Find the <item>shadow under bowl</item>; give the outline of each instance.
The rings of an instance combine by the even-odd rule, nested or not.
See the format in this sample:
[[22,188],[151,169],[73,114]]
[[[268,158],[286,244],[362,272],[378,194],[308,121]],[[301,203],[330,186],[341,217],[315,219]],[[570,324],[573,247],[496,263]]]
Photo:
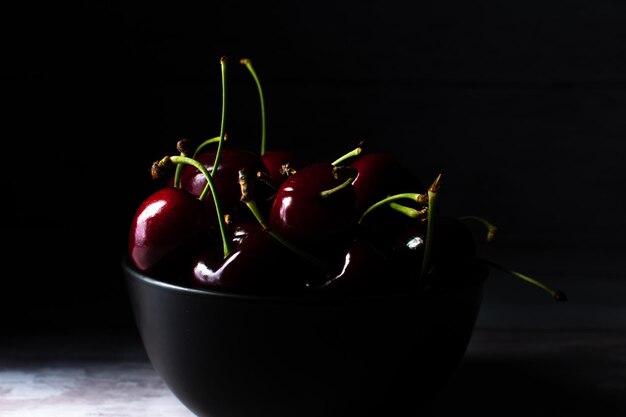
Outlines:
[[464,284],[454,288],[426,293],[345,297],[261,296],[231,294],[172,285],[142,274],[125,258],[122,265],[139,334],[152,365],[176,397],[192,412],[201,417],[323,417],[418,415],[426,410],[457,368],[468,346],[479,311],[488,270],[484,265],[474,265],[455,280]]

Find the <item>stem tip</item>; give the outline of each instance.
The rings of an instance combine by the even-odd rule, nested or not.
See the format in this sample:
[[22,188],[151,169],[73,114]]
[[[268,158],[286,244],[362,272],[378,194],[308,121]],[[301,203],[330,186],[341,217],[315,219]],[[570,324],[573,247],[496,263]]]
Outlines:
[[440,172],[429,188],[429,191],[433,193],[437,192],[440,189],[441,185],[441,179],[442,175]]

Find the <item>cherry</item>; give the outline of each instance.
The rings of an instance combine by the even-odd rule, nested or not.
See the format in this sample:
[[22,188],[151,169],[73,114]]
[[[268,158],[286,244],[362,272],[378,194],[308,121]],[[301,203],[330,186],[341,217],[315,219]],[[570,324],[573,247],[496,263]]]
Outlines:
[[[395,248],[401,252],[407,249],[414,254],[408,258],[419,258],[412,261],[416,271],[419,264],[419,272],[417,280],[420,286],[427,285],[429,280],[427,275],[437,268],[443,271],[442,265],[459,265],[456,255],[463,252],[456,249],[460,248],[469,248],[470,259],[475,259],[476,251],[474,240],[469,230],[461,221],[439,215],[438,198],[439,190],[441,186],[441,174],[439,174],[428,188],[426,196],[427,206],[427,215],[425,227],[423,221],[419,220],[410,228],[404,230],[405,236],[400,238],[400,245]],[[443,245],[454,245],[449,248]],[[407,268],[411,271],[411,264]],[[456,272],[461,271],[460,267]]]
[[319,162],[307,165],[286,179],[277,192],[270,210],[268,223],[271,228],[286,239],[304,250],[326,255],[330,255],[339,247],[344,247],[349,236],[349,232],[356,219],[356,205],[355,194],[350,173],[329,163]]
[[350,166],[356,170],[357,174],[352,183],[356,193],[357,209],[362,212],[380,200],[390,195],[408,192],[421,192],[424,190],[422,182],[392,154],[387,152],[368,152],[362,153],[351,162]]
[[361,215],[358,221],[358,227],[354,230],[360,237],[366,239],[374,244],[383,252],[387,252],[392,247],[400,232],[411,227],[415,221],[421,221],[426,218],[428,211],[426,207],[417,209],[400,204],[398,202],[412,202],[424,206],[428,200],[427,194],[411,193],[401,193],[386,197],[367,208]]
[[135,267],[144,272],[156,275],[163,275],[179,266],[186,250],[195,245],[207,230],[207,218],[200,202],[196,197],[184,190],[171,187],[167,187],[156,191],[142,202],[131,221],[128,245],[128,251],[132,262]]
[[[349,165],[356,170],[357,174],[353,183],[357,198],[357,210],[361,216],[376,204],[390,196],[411,193],[421,193],[424,189],[421,181],[391,153],[378,151],[380,152],[365,152],[358,156]],[[412,220],[395,209],[393,204],[385,204],[384,206],[368,214],[366,218],[362,220],[362,231],[369,234],[369,239],[376,242],[381,249],[388,248],[396,237],[390,232],[402,229],[409,226]],[[405,198],[402,204],[414,210],[419,210],[423,208],[424,202],[423,198],[412,203]]]
[[[211,150],[200,154],[195,157],[211,174],[215,184],[217,197],[224,213],[236,217],[244,208],[239,201],[241,196],[238,181],[238,173],[241,168],[254,173],[264,170],[262,163],[257,155],[244,149],[234,148],[224,148],[221,153],[217,168],[213,171],[217,150]],[[181,187],[194,195],[200,195],[207,184],[206,176],[193,166],[185,166],[181,174]],[[206,198],[205,204],[209,217],[213,218],[215,211],[215,206],[212,198]]]
[[193,287],[232,292],[254,294],[295,294],[304,292],[306,288],[306,282],[302,271],[306,271],[306,265],[304,260],[298,257],[274,239],[270,234],[263,230],[248,230],[231,253],[225,258],[212,247],[205,247],[196,257],[193,262],[191,280]]
[[241,218],[236,221],[229,220],[227,226],[229,231],[229,235],[233,243],[233,246],[236,248],[248,235],[253,234],[263,229],[262,225],[261,225],[255,220],[249,221],[251,220]]
[[[183,156],[164,157],[152,165],[152,177],[156,179],[168,174],[175,164],[185,164],[193,166],[205,175],[207,182],[205,189],[197,197],[182,189],[169,186],[158,190],[142,202],[131,221],[128,245],[128,253],[132,263],[141,271],[158,275],[165,275],[170,272],[177,273],[176,268],[182,260],[183,254],[201,238],[208,229],[208,219],[201,203],[210,192],[215,197],[215,186],[207,170],[197,160]],[[230,253],[230,246],[226,238],[226,229],[220,207],[214,199],[217,219],[222,240],[224,257]]]
[[[437,274],[437,279],[427,278],[423,281],[441,282],[440,276],[464,276],[463,269],[476,258],[476,245],[470,229],[458,219],[443,215],[437,215],[434,220],[434,234],[432,240],[432,248],[425,274]],[[422,222],[414,222],[410,227],[403,230],[397,235],[396,241],[392,248],[392,255],[393,261],[410,274],[416,282],[421,279],[427,240],[427,225]]]
[[264,152],[261,156],[262,163],[269,177],[269,181],[276,187],[280,186],[287,178],[291,174],[301,167],[301,163],[296,158],[292,152],[280,149],[273,149]]
[[322,294],[341,295],[372,294],[389,291],[396,286],[389,284],[396,279],[396,274],[392,273],[389,259],[372,244],[362,239],[355,239],[347,247],[343,260],[340,264],[339,270],[333,273],[328,273],[324,282],[313,289]]
[[414,221],[410,226],[399,230],[395,230],[395,240],[391,245],[389,255],[395,263],[399,265],[399,269],[405,270],[417,279],[419,277],[423,261],[426,238],[426,225],[422,222]]
[[204,288],[260,294],[274,294],[297,293],[305,290],[316,271],[321,272],[326,265],[295,247],[269,228],[252,195],[247,173],[242,169],[239,174],[239,181],[241,192],[241,200],[248,208],[256,220],[255,222],[238,220],[229,224],[235,250],[225,257],[220,257],[212,247],[205,248],[195,259],[192,270],[192,285]]

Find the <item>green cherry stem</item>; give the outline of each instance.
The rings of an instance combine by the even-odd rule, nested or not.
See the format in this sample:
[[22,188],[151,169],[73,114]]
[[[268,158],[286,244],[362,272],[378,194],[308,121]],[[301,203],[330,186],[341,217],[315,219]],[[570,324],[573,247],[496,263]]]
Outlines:
[[391,202],[387,205],[394,210],[406,216],[414,219],[422,217],[427,215],[428,210],[426,207],[420,210],[414,209],[414,208],[399,204],[395,202]]
[[469,216],[465,216],[459,217],[459,220],[474,220],[479,222],[486,226],[487,230],[486,241],[490,243],[494,240],[496,231],[497,232],[498,228],[490,222],[484,218],[479,216],[467,215]]
[[222,90],[221,118],[220,129],[220,133],[217,150],[215,156],[213,167],[211,171],[211,175],[216,172],[221,154],[224,140],[225,132],[226,108],[226,96],[227,98],[226,89],[226,67],[227,59],[224,55],[220,60],[221,68]]
[[[181,138],[177,143],[177,149],[180,153],[181,156],[188,156],[191,144],[190,140],[186,138]],[[182,172],[183,164],[177,164],[176,166],[174,180],[174,185],[177,189],[181,187],[181,176]]]
[[[208,145],[215,143],[219,143],[220,139],[221,140],[220,136],[218,136],[206,140],[199,144],[194,152],[192,157],[195,159]],[[227,137],[226,133],[225,132],[223,140],[226,141]]]
[[360,155],[362,151],[362,147],[358,147],[340,157],[333,162],[332,163],[333,166],[336,166],[340,164],[346,160],[353,157]]
[[438,192],[441,185],[441,174],[438,175],[428,190],[428,203],[427,226],[425,244],[420,278],[423,279],[430,267],[430,263],[434,234],[436,211]]
[[249,188],[248,176],[246,172],[240,169],[239,174],[239,181],[242,194],[241,201],[246,204],[247,207],[264,230],[285,247],[306,260],[324,270],[328,270],[328,265],[317,258],[297,247],[270,228],[262,214],[254,198],[252,198]]
[[526,275],[514,270],[512,270],[494,262],[486,259],[479,259],[484,263],[498,270],[509,274],[519,278],[528,282],[536,286],[550,294],[555,301],[567,301],[567,297],[566,294],[559,290],[553,289],[542,283]]
[[351,185],[354,180],[354,178],[353,177],[349,177],[343,182],[335,187],[334,188],[322,191],[319,193],[320,197],[325,198],[327,198],[333,194]]
[[[180,153],[181,156],[189,156],[189,150],[190,142],[187,138],[183,138],[177,142],[177,149]],[[208,145],[214,143],[219,142],[220,137],[214,137],[204,141],[197,147],[192,156],[193,159],[196,159],[197,155]],[[181,184],[180,184],[182,172],[183,164],[177,164],[175,173],[174,182],[175,187],[180,188]],[[224,140],[226,140],[228,136],[224,135]]]
[[226,233],[226,227],[224,219],[218,200],[214,183],[210,174],[204,166],[195,159],[183,156],[170,156],[163,159],[169,158],[174,164],[185,164],[193,166],[203,173],[207,180],[207,184],[198,199],[203,201],[210,189],[215,206],[219,228],[220,230],[223,246],[224,259],[231,253],[232,249]]
[[264,155],[266,151],[266,122],[265,103],[262,86],[257,75],[249,58],[240,59],[240,63],[246,66],[246,67],[252,76],[256,84],[258,91],[260,103],[261,113],[261,147],[260,154]]
[[392,195],[382,199],[372,205],[363,213],[357,223],[361,223],[366,216],[371,212],[376,209],[382,206],[387,205],[393,202],[400,200],[409,200],[417,202],[421,204],[425,204],[427,200],[427,195],[423,194],[415,193],[401,193]]

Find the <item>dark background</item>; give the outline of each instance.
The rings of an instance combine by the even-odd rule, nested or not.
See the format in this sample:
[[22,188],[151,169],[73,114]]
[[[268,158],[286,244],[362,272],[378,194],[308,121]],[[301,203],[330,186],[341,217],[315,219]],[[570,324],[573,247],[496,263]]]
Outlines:
[[[0,293],[0,312],[7,329],[132,327],[120,265],[132,213],[154,185],[148,173],[152,161],[174,152],[180,136],[197,141],[219,134],[221,87],[219,57],[228,56],[228,132],[246,148],[258,150],[260,128],[257,89],[239,58],[251,58],[263,83],[267,105],[269,146],[291,149],[312,160],[333,160],[361,141],[393,151],[427,183],[441,172],[444,179],[440,206],[451,215],[481,215],[501,227],[497,243],[478,249],[506,264],[577,290],[579,299],[597,289],[597,275],[623,289],[626,175],[623,163],[626,147],[626,5],[616,1],[482,1],[402,2],[398,1],[298,2],[130,2],[97,0],[70,5],[30,4],[7,6],[0,15],[2,131],[4,150],[3,287]],[[512,281],[502,288],[502,303],[543,299],[543,294]]]

